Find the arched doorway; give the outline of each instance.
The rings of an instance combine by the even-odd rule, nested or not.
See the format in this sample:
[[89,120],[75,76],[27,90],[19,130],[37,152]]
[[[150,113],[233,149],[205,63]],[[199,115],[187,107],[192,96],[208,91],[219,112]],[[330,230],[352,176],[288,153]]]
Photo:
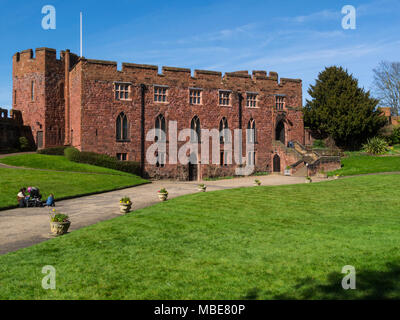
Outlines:
[[285,146],[285,127],[283,121],[281,121],[283,120],[279,121],[276,127],[275,134],[275,140],[282,142]]
[[273,172],[280,173],[281,171],[281,160],[278,154],[275,154],[274,158],[273,159]]
[[197,181],[198,177],[198,164],[197,157],[195,153],[192,153],[190,156],[189,162],[188,167],[189,165],[189,181]]

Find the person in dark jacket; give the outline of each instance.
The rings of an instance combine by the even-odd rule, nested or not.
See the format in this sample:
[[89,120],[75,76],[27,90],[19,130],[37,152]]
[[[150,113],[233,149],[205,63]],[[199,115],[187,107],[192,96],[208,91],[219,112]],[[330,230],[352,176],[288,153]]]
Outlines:
[[26,192],[26,188],[21,188],[18,194],[17,193],[17,198],[19,205],[20,208],[26,207],[27,206],[27,202],[26,197],[27,197]]

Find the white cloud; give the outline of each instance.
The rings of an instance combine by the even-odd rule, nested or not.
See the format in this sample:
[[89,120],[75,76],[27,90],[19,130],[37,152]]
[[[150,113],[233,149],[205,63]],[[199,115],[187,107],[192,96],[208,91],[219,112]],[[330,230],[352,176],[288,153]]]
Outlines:
[[316,12],[305,15],[301,15],[293,17],[286,17],[278,18],[278,19],[286,22],[299,23],[303,23],[322,20],[331,20],[340,19],[341,15],[340,11],[326,10]]

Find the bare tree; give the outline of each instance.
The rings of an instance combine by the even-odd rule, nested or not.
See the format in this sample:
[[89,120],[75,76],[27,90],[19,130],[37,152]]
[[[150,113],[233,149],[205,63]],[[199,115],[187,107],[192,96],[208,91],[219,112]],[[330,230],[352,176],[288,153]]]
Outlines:
[[399,115],[400,109],[400,62],[392,62],[382,61],[375,70],[373,68],[374,76],[374,89],[378,99],[380,100],[380,106],[390,107],[393,115]]

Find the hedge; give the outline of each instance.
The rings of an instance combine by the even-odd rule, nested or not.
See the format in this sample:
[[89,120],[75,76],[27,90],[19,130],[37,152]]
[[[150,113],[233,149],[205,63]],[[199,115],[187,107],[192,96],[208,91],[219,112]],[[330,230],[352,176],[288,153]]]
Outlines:
[[83,163],[103,167],[116,170],[133,174],[138,175],[141,173],[140,166],[139,162],[127,161],[120,161],[115,158],[111,157],[107,155],[90,152],[81,152],[75,148],[70,147],[65,149],[64,154],[67,159],[74,162]]
[[61,146],[57,147],[54,147],[42,149],[37,151],[38,154],[51,155],[64,155],[64,152],[67,147],[65,146]]

